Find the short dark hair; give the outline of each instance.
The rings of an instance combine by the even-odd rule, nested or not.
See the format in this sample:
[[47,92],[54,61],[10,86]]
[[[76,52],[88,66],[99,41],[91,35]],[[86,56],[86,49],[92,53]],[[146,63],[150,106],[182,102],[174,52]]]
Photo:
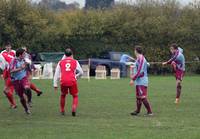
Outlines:
[[137,45],[136,47],[135,45],[135,49],[137,53],[142,54],[143,52],[142,46]]
[[175,49],[178,49],[178,45],[175,43],[173,43],[169,46],[172,47]]
[[73,55],[73,53],[71,49],[69,48],[68,47],[65,51],[65,55],[68,57]]
[[19,47],[16,51],[16,57],[18,57],[24,53],[26,51],[24,49],[20,48]]

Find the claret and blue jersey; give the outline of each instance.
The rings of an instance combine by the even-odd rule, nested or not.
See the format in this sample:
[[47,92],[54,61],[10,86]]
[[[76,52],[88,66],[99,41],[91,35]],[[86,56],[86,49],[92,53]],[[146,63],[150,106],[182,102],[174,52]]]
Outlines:
[[147,74],[148,65],[147,61],[143,55],[140,55],[137,59],[135,65],[134,71],[134,75],[133,79],[135,82],[136,87],[137,85],[148,86],[148,72]]
[[[26,70],[24,69],[22,70],[21,70],[17,72],[11,73],[11,77],[12,81],[24,79],[22,78],[26,77]],[[23,64],[24,66],[25,62],[24,60],[21,60],[17,58],[13,59],[13,60],[10,65],[10,70],[16,69],[22,67]]]
[[173,62],[177,63],[176,64],[177,71],[178,70],[185,71],[185,58],[183,54],[180,50],[177,50],[172,56],[172,58],[166,63],[171,64]]

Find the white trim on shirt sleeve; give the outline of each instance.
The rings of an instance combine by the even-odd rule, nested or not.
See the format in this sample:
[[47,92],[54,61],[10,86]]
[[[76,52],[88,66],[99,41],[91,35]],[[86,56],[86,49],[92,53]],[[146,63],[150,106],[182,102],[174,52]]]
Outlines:
[[60,61],[57,65],[55,72],[53,81],[53,85],[54,87],[58,87],[58,81],[60,78],[61,72],[60,65]]
[[76,72],[77,71],[79,72],[76,74],[76,78],[77,78],[83,75],[83,71],[78,61],[77,62]]

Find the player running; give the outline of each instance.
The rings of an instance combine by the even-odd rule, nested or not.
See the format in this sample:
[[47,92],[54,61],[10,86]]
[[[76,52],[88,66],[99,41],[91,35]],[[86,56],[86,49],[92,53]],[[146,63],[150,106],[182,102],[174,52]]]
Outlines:
[[22,48],[18,48],[16,52],[16,56],[12,61],[10,65],[10,67],[11,79],[14,86],[14,88],[20,98],[20,101],[25,110],[26,114],[30,114],[31,113],[27,105],[27,104],[24,93],[25,94],[27,95],[28,102],[29,100],[30,102],[32,95],[31,97],[31,92],[29,83],[26,74],[27,76],[26,72],[27,62],[26,64],[24,60],[25,52]]
[[71,94],[73,98],[72,111],[72,116],[76,116],[76,111],[78,103],[78,93],[77,78],[81,76],[83,73],[83,71],[78,61],[74,59],[73,60],[73,55],[72,50],[68,48],[68,49],[65,50],[65,56],[67,57],[59,61],[58,65],[57,65],[54,77],[54,88],[56,92],[58,87],[57,81],[58,83],[58,79],[60,79],[61,94],[60,99],[60,113],[63,115],[65,115],[65,99],[67,94],[69,93]]
[[176,98],[175,102],[177,105],[180,101],[181,90],[182,88],[181,84],[184,76],[185,68],[185,58],[183,54],[183,50],[177,46],[177,43],[176,45],[175,43],[170,45],[170,51],[172,54],[172,58],[166,62],[161,63],[164,65],[171,64],[175,73],[176,83]]
[[13,96],[14,92],[14,87],[11,81],[10,73],[9,69],[9,65],[14,58],[15,56],[15,51],[13,50],[12,49],[11,43],[9,42],[7,42],[3,45],[5,45],[5,50],[1,52],[0,57],[1,57],[1,61],[4,66],[2,67],[1,68],[3,72],[2,78],[3,77],[5,83],[4,88],[4,90],[3,91],[7,98],[10,104],[10,108],[14,108],[13,109],[17,108],[17,106]]
[[137,109],[133,112],[130,114],[135,116],[139,114],[141,109],[142,104],[142,102],[147,110],[147,114],[148,116],[152,116],[153,115],[152,110],[147,98],[147,94],[148,80],[148,76],[147,71],[148,65],[146,60],[142,53],[142,47],[140,46],[136,46],[135,49],[135,54],[137,58],[134,70],[134,75],[132,75],[132,78],[130,82],[130,85],[133,85],[135,82],[136,90],[136,101]]
[[10,104],[10,108],[14,109],[18,107],[17,106],[15,100],[13,96],[14,92],[14,87],[11,81],[11,79],[9,69],[9,64],[5,61],[4,57],[0,54],[0,67],[2,75],[3,78],[5,83],[4,85],[4,89],[3,91],[7,98]]

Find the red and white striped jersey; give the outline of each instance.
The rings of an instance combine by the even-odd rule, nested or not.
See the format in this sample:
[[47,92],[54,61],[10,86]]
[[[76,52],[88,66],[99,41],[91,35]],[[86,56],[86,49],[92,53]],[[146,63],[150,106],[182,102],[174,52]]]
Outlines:
[[15,50],[12,50],[9,52],[5,50],[4,49],[1,53],[1,54],[4,58],[6,61],[7,62],[10,64],[12,60],[13,59],[14,59],[16,51],[15,53]]

